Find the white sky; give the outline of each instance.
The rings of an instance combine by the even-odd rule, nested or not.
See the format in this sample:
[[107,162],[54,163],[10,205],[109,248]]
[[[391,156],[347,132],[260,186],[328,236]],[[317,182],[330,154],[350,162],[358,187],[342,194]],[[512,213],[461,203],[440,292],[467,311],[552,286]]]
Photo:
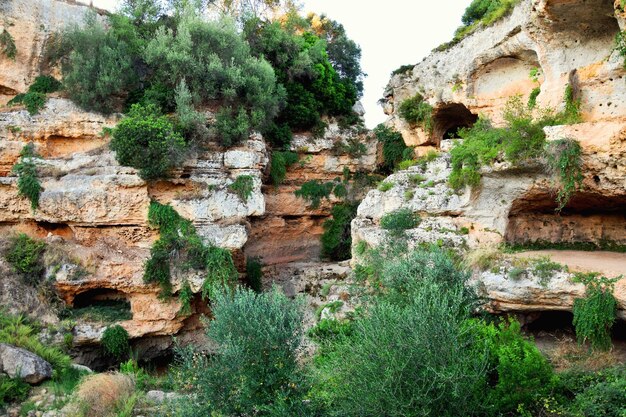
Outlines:
[[[320,14],[324,13],[329,17],[343,24],[349,37],[359,44],[362,50],[361,66],[368,76],[365,80],[365,91],[362,100],[366,113],[365,117],[367,126],[371,128],[384,121],[386,117],[377,102],[381,98],[392,71],[404,64],[414,64],[420,61],[434,48],[440,44],[451,39],[454,31],[461,23],[461,17],[470,0],[442,0],[436,1],[414,0],[304,0],[303,13],[311,11]],[[119,0],[92,0],[95,6],[111,10],[115,9]]]

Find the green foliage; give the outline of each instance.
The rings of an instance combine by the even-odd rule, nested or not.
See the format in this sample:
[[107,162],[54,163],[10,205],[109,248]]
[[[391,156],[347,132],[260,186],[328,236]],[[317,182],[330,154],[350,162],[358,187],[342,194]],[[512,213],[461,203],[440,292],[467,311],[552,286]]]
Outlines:
[[377,189],[382,192],[385,192],[390,190],[394,187],[394,183],[393,183],[389,181],[383,181],[378,185]]
[[88,306],[64,310],[62,313],[62,318],[69,318],[73,320],[80,320],[105,323],[113,323],[132,319],[132,314],[130,304],[127,300],[103,300],[102,301],[98,301]]
[[250,288],[257,293],[261,293],[263,288],[263,269],[263,263],[259,257],[247,257],[246,260],[246,275]]
[[577,395],[574,402],[570,407],[576,416],[591,417],[599,416],[614,417],[621,417],[625,415],[626,411],[626,375],[623,375],[623,369],[621,373],[617,372],[604,380],[585,387],[586,389]]
[[537,103],[537,99],[541,92],[541,87],[535,87],[531,92],[529,96],[528,101],[527,107],[532,110],[536,107]]
[[557,196],[557,211],[561,211],[566,206],[574,192],[582,188],[583,179],[582,170],[582,160],[581,156],[582,152],[579,142],[572,139],[561,139],[549,143],[547,147],[547,161],[551,171],[558,179],[560,187]]
[[172,169],[176,167],[182,162],[186,146],[183,138],[166,116],[160,115],[156,106],[135,104],[131,108],[127,116],[113,130],[110,146],[112,150],[116,152],[116,159],[120,164],[133,167],[139,170],[139,175],[146,180],[153,180],[167,177]]
[[380,168],[383,172],[388,173],[392,172],[395,166],[402,161],[405,150],[408,148],[405,143],[400,133],[381,124],[374,129],[374,133],[383,146],[383,162]]
[[409,209],[403,208],[405,209],[399,209],[384,215],[380,220],[380,226],[384,229],[389,231],[392,235],[397,236],[403,235],[405,230],[412,229],[418,226],[421,221],[420,217],[414,213]]
[[133,26],[126,19],[112,18],[109,22],[112,26],[108,31],[94,14],[89,14],[84,26],[74,26],[62,34],[58,54],[64,57],[62,68],[63,72],[63,81],[70,98],[76,103],[86,110],[109,113],[118,107],[119,99],[124,93],[132,90],[137,83],[138,77],[134,63],[137,61],[139,38]]
[[10,237],[8,249],[5,256],[7,260],[29,285],[38,285],[41,281],[45,269],[42,258],[43,252],[47,245],[42,241],[36,240],[31,238],[25,234],[21,233],[16,236]]
[[10,107],[12,105],[23,104],[31,115],[35,115],[44,107],[46,102],[46,98],[45,94],[36,92],[28,92],[26,93],[17,95],[7,103]]
[[303,404],[303,376],[298,360],[298,352],[302,344],[303,303],[291,301],[275,289],[269,292],[258,294],[251,290],[240,288],[232,292],[217,292],[212,303],[213,320],[207,330],[207,336],[215,342],[215,354],[208,358],[189,350],[181,351],[180,366],[184,387],[193,395],[184,397],[176,406],[178,410],[186,410],[176,415],[194,416],[201,415],[232,415],[280,416],[303,415],[299,412]]
[[159,283],[163,296],[169,296],[171,292],[171,270],[173,265],[184,271],[191,269],[206,270],[207,274],[202,288],[203,296],[209,296],[213,286],[232,286],[238,278],[238,274],[229,251],[218,247],[204,245],[191,222],[183,218],[169,205],[163,205],[154,201],[150,204],[148,219],[150,225],[160,229],[160,237],[151,249],[151,257],[146,263],[144,273],[144,283]]
[[491,409],[497,410],[498,415],[507,415],[518,410],[518,407],[532,405],[544,394],[548,393],[554,378],[551,366],[534,344],[522,336],[520,323],[512,319],[508,322],[501,322],[497,324],[484,324],[474,327],[481,334],[480,339],[486,341],[488,347],[489,357],[488,380],[491,381],[486,402]]
[[178,299],[181,305],[181,310],[180,308],[179,314],[184,315],[189,315],[192,313],[192,309],[191,305],[194,295],[188,280],[184,280],[184,281],[178,294]]
[[624,60],[624,65],[626,68],[626,31],[620,31],[622,32],[618,32],[615,38],[616,49],[623,58]]
[[600,240],[596,242],[552,242],[540,240],[521,244],[507,245],[506,248],[509,252],[519,252],[533,250],[541,250],[550,249],[565,250],[588,251],[599,251],[597,250],[625,253],[626,251],[626,246],[618,242],[607,240]]
[[351,258],[351,247],[352,243],[351,234],[351,222],[356,215],[358,204],[354,203],[343,203],[334,205],[331,211],[332,218],[325,221],[323,225],[324,231],[321,238],[322,247],[321,252],[322,257],[327,258],[333,261],[342,261]]
[[235,193],[243,202],[247,202],[248,199],[252,194],[254,190],[254,178],[249,175],[241,175],[236,178],[236,180],[228,186],[229,190]]
[[392,76],[397,75],[404,74],[410,71],[412,71],[415,66],[416,65],[407,64],[409,65],[403,65],[393,71],[392,72],[391,74]]
[[263,132],[263,136],[265,140],[269,142],[274,148],[279,149],[288,149],[293,137],[293,135],[290,127],[287,123],[279,124],[272,122],[265,129]]
[[51,364],[56,372],[60,372],[69,367],[71,362],[69,357],[62,350],[55,346],[43,344],[39,338],[39,327],[35,324],[28,321],[22,316],[13,316],[0,311],[0,343],[4,343],[25,349],[39,356]]
[[128,332],[124,328],[119,325],[114,325],[106,328],[102,336],[101,343],[106,353],[111,356],[117,359],[121,359],[130,351],[129,338]]
[[573,309],[574,317],[573,322],[579,343],[589,342],[594,350],[608,350],[612,347],[611,336],[611,329],[615,319],[617,306],[617,302],[613,294],[614,284],[615,280],[610,280],[604,277],[599,277],[595,274],[579,274],[575,277],[578,281],[584,283],[586,287],[586,293],[584,298],[575,299]]
[[41,75],[36,77],[34,81],[31,85],[28,90],[30,92],[46,94],[52,93],[62,89],[62,84],[57,80],[53,77],[48,75]]
[[30,390],[30,385],[27,383],[19,379],[13,379],[5,375],[0,375],[0,411],[3,410],[4,406],[12,402],[20,402],[25,400]]
[[298,161],[298,156],[296,153],[287,151],[274,151],[272,154],[270,172],[270,176],[274,185],[274,186],[278,186],[284,181],[288,167]]
[[0,32],[0,47],[2,48],[2,52],[8,59],[15,60],[17,52],[17,49],[13,38],[11,34],[4,28],[1,34]]
[[478,22],[480,22],[488,26],[510,12],[519,1],[513,0],[473,0],[471,4],[467,7],[462,17],[462,21],[465,26],[469,26]]
[[552,262],[549,257],[542,257],[534,261],[533,270],[534,275],[538,276],[539,280],[542,285],[546,285],[556,272],[560,272],[564,269],[563,266],[555,262]]
[[412,125],[418,125],[428,132],[432,130],[433,125],[432,116],[433,109],[420,93],[416,93],[416,95],[403,101],[400,105],[398,110],[401,118]]
[[307,200],[311,207],[315,209],[319,208],[322,199],[329,199],[332,194],[338,197],[344,197],[346,192],[345,185],[336,181],[332,181],[323,183],[317,180],[306,181],[298,190],[293,193],[298,197]]
[[28,144],[23,147],[20,153],[20,161],[13,167],[12,172],[18,175],[18,180],[17,184],[18,188],[18,194],[29,199],[31,203],[31,207],[34,212],[38,208],[40,196],[42,189],[38,178],[36,165],[33,159],[38,157],[34,151],[34,147],[33,144]]
[[563,111],[560,116],[560,124],[574,124],[582,122],[582,117],[580,113],[581,102],[580,99],[576,99],[574,95],[574,90],[571,84],[567,84],[564,95],[564,101],[565,107]]

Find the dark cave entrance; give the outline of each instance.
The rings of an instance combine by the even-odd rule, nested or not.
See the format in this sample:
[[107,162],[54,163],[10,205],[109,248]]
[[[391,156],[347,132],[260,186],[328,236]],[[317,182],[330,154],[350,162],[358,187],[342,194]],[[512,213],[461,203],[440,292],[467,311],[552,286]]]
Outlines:
[[68,316],[75,319],[79,318],[88,321],[114,322],[128,320],[132,319],[131,303],[123,292],[117,290],[105,288],[98,288],[85,291],[76,295],[73,300],[72,307],[67,313]]
[[435,145],[440,146],[442,141],[458,138],[458,133],[459,129],[471,127],[477,121],[478,116],[472,113],[465,105],[458,103],[448,103],[436,109],[433,114],[433,131],[432,140]]

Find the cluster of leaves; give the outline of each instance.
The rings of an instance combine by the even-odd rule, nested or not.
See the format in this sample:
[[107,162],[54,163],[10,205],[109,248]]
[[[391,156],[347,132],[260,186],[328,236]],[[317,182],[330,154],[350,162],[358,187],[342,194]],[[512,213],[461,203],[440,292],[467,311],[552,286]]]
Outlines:
[[588,274],[577,274],[576,279],[586,285],[586,293],[584,298],[575,299],[573,308],[574,316],[573,324],[575,328],[577,337],[580,343],[590,342],[592,349],[603,350],[608,350],[612,347],[611,336],[611,329],[615,319],[617,307],[617,303],[613,294],[615,280],[611,280],[604,277],[598,277],[597,274],[590,273]]
[[38,285],[42,278],[45,269],[42,258],[46,245],[43,241],[36,240],[31,238],[25,234],[21,233],[9,238],[9,244],[5,256],[7,260],[29,285]]
[[[231,287],[236,281],[238,276],[230,251],[218,247],[205,245],[191,222],[183,218],[169,205],[163,205],[154,201],[149,206],[148,220],[150,225],[159,229],[161,238],[151,247],[151,257],[146,263],[144,273],[144,282],[149,283],[159,283],[163,296],[170,296],[172,289],[171,278],[172,274],[171,269],[173,265],[185,272],[191,269],[198,270],[205,270],[207,275],[203,284],[202,291],[204,297],[208,297],[215,286]],[[185,311],[189,309],[190,297],[179,297]]]
[[288,167],[298,161],[298,154],[294,152],[286,151],[274,151],[271,158],[270,175],[272,182],[274,186],[278,186],[284,181]]
[[374,129],[374,133],[378,141],[382,143],[383,151],[383,161],[380,167],[381,172],[385,173],[389,173],[393,171],[397,164],[401,162],[404,158],[406,150],[411,148],[407,147],[401,134],[394,130],[381,124]]
[[27,396],[30,391],[30,385],[20,379],[15,378],[11,378],[5,375],[0,375],[0,411],[2,411],[7,404],[12,402],[23,401]]
[[14,39],[10,33],[4,28],[1,34],[0,32],[0,46],[4,55],[10,59],[15,60],[17,53],[17,49],[15,44]]
[[134,104],[125,118],[113,129],[110,147],[116,154],[116,159],[120,164],[137,168],[141,177],[146,180],[151,180],[168,177],[171,170],[180,164],[184,156],[186,144],[182,136],[176,129],[168,117],[161,115],[157,107],[153,104],[144,105]]
[[241,175],[236,178],[236,180],[228,186],[229,190],[237,195],[243,202],[247,202],[248,199],[252,194],[254,190],[254,178],[249,175]]
[[380,226],[385,230],[389,231],[390,234],[394,236],[402,236],[406,230],[412,229],[418,226],[421,221],[420,217],[407,208],[402,208],[386,214],[380,219]]
[[334,205],[331,211],[332,218],[325,221],[323,225],[324,232],[321,238],[322,249],[321,253],[322,257],[335,261],[342,261],[351,258],[351,248],[352,244],[351,231],[351,222],[356,215],[358,204],[347,202]]
[[24,146],[20,153],[20,161],[14,165],[12,172],[18,176],[18,181],[17,183],[19,195],[27,198],[30,200],[32,210],[35,211],[39,206],[39,201],[42,188],[38,178],[37,169],[34,159],[38,157],[34,150],[34,146],[32,143]]
[[[565,110],[557,114],[548,110],[541,110],[533,111],[522,104],[520,97],[513,97],[507,104],[504,113],[505,126],[500,128],[493,127],[488,119],[481,118],[470,128],[459,129],[458,135],[464,140],[451,149],[452,165],[452,172],[449,179],[450,185],[457,189],[467,185],[474,186],[481,181],[480,167],[488,165],[501,158],[511,162],[516,163],[541,156],[544,152],[546,145],[546,137],[543,128],[548,126],[572,123],[579,119],[579,103],[571,98],[571,89],[567,88],[565,96]],[[568,167],[568,175],[575,165],[573,161]]]
[[581,189],[583,180],[582,169],[581,148],[578,141],[571,139],[561,139],[556,141],[550,142],[547,146],[547,163],[553,175],[557,177],[559,182],[559,189],[557,195],[557,211],[561,211],[566,205],[575,191]]
[[391,74],[392,76],[396,75],[405,74],[410,71],[412,71],[415,66],[416,65],[406,64],[408,65],[403,65],[394,70]]
[[129,338],[129,334],[124,328],[119,325],[114,325],[106,328],[101,339],[101,343],[106,353],[112,357],[117,359],[121,359],[130,351]]
[[403,101],[400,105],[398,111],[401,118],[412,125],[418,125],[426,131],[431,132],[433,125],[432,114],[433,110],[432,106],[424,100],[424,98],[421,94],[417,93],[414,96]]
[[75,320],[79,319],[87,321],[106,323],[113,323],[132,319],[132,315],[130,302],[123,300],[98,300],[87,306],[63,310],[60,314],[61,317]]
[[626,31],[620,31],[616,36],[615,40],[616,48],[619,53],[624,59],[624,65],[626,68]]
[[452,41],[440,45],[436,50],[440,51],[444,51],[457,44],[480,27],[484,27],[492,25],[512,12],[515,7],[522,0],[473,0],[466,9],[462,18],[463,25],[456,30]]
[[257,293],[261,293],[262,291],[263,285],[262,281],[263,277],[263,265],[262,260],[258,257],[248,257],[246,260],[246,275],[250,288]]
[[48,94],[59,90],[62,88],[62,84],[57,80],[51,76],[38,76],[30,87],[26,93],[17,94],[6,104],[11,105],[23,104],[31,115],[37,114],[45,105],[46,101],[46,94]]
[[291,301],[276,289],[269,292],[258,294],[249,289],[240,288],[234,291],[216,292],[211,305],[214,318],[207,330],[207,335],[215,344],[215,352],[210,358],[192,350],[179,351],[179,369],[184,389],[194,395],[185,395],[171,405],[179,416],[223,415],[289,416],[302,415],[305,388],[303,370],[298,361],[298,353],[303,343],[303,305],[300,300]]
[[306,200],[313,209],[318,209],[323,199],[330,199],[331,195],[334,195],[339,198],[345,197],[347,193],[346,185],[342,182],[338,180],[334,181],[322,182],[318,180],[311,180],[302,184],[301,188],[295,191],[294,194],[298,197]]

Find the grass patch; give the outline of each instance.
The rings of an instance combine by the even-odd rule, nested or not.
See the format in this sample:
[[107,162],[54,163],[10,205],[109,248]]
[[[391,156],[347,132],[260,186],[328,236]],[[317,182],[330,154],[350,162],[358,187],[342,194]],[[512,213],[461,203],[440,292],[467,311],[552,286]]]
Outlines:
[[377,189],[382,192],[385,192],[390,190],[394,187],[394,183],[387,181],[383,181],[378,185]]
[[539,250],[563,250],[586,251],[608,251],[613,252],[626,253],[626,245],[617,242],[606,240],[602,240],[596,243],[590,242],[558,242],[538,241],[525,243],[509,244],[505,244],[505,251],[511,253]]
[[228,186],[229,190],[234,193],[245,203],[249,198],[252,194],[254,190],[254,178],[249,175],[241,175],[236,178],[236,180]]
[[79,308],[66,309],[63,315],[64,318],[68,318],[74,320],[80,320],[103,323],[113,323],[132,319],[132,315],[130,303],[125,300],[102,300],[88,306]]

